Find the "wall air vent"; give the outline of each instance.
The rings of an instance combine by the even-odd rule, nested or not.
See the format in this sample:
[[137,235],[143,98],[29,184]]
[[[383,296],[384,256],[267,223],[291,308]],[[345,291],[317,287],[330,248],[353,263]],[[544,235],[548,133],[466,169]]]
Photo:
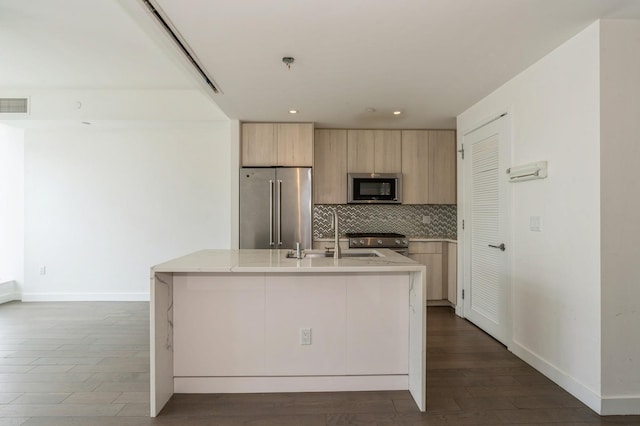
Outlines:
[[194,55],[192,55],[191,50],[174,29],[169,20],[161,12],[160,8],[154,5],[148,0],[142,0],[151,14],[152,14],[169,36],[176,44],[208,86],[212,89],[215,94],[220,93],[220,91],[206,72],[196,59]]
[[28,112],[28,98],[0,98],[0,113],[20,113],[24,114]]

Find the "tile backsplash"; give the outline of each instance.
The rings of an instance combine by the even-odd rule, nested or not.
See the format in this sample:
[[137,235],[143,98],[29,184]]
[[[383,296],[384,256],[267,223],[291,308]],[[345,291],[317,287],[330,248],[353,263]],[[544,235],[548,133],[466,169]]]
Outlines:
[[[341,236],[348,232],[393,232],[406,235],[411,238],[439,238],[456,239],[457,229],[457,205],[391,205],[369,204],[349,204],[345,205],[315,205],[313,213],[314,239],[334,237],[331,228],[331,211],[337,207],[340,223],[340,230]],[[423,216],[430,216],[430,224],[423,223]]]

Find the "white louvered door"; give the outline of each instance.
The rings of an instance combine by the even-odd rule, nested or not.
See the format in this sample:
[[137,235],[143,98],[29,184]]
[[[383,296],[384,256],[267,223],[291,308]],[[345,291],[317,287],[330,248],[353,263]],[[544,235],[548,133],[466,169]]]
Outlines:
[[511,333],[509,321],[508,254],[508,206],[506,190],[505,162],[507,149],[507,135],[505,123],[508,119],[503,117],[469,134],[464,136],[465,158],[463,167],[464,181],[464,215],[465,219],[464,242],[465,246],[464,309],[464,316],[501,342],[508,346]]

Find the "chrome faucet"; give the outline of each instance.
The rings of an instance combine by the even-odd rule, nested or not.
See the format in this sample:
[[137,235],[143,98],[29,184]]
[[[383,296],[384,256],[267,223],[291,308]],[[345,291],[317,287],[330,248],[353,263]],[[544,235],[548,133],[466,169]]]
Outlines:
[[335,244],[334,251],[334,259],[338,259],[342,258],[339,243],[339,220],[338,215],[337,208],[335,208],[332,213],[332,230],[334,230],[334,246]]

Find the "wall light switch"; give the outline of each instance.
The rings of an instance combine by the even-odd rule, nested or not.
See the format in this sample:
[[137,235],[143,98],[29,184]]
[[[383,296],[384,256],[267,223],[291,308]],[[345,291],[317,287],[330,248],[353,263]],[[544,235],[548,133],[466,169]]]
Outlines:
[[430,224],[431,222],[431,216],[427,215],[423,215],[422,218],[422,223],[425,224]]
[[46,265],[45,267],[44,265],[40,267],[40,275],[46,275]]
[[540,232],[541,230],[541,220],[540,216],[530,216],[530,230],[533,231]]

